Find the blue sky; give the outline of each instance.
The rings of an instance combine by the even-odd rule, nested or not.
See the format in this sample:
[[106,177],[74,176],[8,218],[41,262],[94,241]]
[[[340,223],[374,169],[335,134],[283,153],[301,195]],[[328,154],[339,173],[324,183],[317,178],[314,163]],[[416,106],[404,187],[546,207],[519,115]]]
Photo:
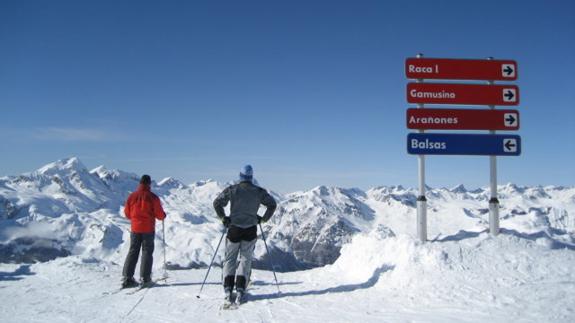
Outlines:
[[[161,177],[172,176],[186,182],[210,178],[222,181],[234,180],[243,163],[251,163],[260,182],[272,190],[287,192],[322,185],[368,188],[379,185],[417,186],[417,158],[406,154],[405,91],[404,59],[420,52],[429,57],[517,59],[519,66],[518,85],[521,89],[522,157],[498,157],[499,183],[575,185],[575,1],[289,1],[1,1],[0,6],[0,112],[0,175],[20,174],[67,156],[78,156],[90,168],[100,165]],[[489,178],[488,157],[428,157],[427,183],[431,186],[452,186],[462,183],[471,188],[487,186]]]

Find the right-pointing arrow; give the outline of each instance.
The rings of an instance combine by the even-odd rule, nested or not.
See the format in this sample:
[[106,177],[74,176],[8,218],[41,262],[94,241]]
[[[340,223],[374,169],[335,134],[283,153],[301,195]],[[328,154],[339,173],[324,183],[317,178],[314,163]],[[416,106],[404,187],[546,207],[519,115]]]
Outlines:
[[503,92],[503,101],[506,102],[517,102],[517,97],[516,90],[512,88],[504,88],[502,94]]
[[512,79],[516,77],[516,68],[515,64],[503,64],[502,63],[501,68],[502,77],[509,79]]
[[510,102],[514,97],[514,95],[512,91],[508,90],[507,90],[504,95]]
[[516,124],[516,120],[517,122],[516,116],[512,113],[506,113],[504,116],[504,121],[505,126],[510,127],[514,127]]

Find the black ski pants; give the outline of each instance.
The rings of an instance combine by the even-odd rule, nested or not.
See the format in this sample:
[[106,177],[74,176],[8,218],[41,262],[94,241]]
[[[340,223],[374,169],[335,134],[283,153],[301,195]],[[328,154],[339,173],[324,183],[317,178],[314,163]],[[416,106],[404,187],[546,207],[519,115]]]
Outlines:
[[142,252],[140,267],[140,275],[143,281],[148,281],[151,279],[151,275],[153,260],[154,243],[155,233],[135,233],[131,232],[130,237],[130,248],[124,264],[123,273],[124,278],[130,278],[134,276],[135,270],[141,248]]

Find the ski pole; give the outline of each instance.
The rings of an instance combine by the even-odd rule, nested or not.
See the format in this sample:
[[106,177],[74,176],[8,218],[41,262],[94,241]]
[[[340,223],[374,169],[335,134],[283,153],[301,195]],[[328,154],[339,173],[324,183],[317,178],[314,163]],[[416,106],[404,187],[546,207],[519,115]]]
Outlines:
[[162,224],[162,231],[163,253],[164,277],[166,278],[168,277],[167,272],[166,252],[165,226],[164,224],[165,222],[163,219]]
[[278,294],[282,293],[281,292],[279,286],[279,285],[275,271],[271,257],[271,253],[269,251],[266,241],[265,234],[260,223],[259,225],[262,236],[268,257],[270,265],[271,266],[274,277],[278,291]]
[[214,260],[217,254],[217,252],[219,249],[221,243],[226,232],[225,229],[222,233],[222,234],[217,246],[211,261],[207,272],[203,281],[199,292],[197,296],[197,298],[200,298],[200,295],[203,289],[204,285],[206,281],[212,266]]

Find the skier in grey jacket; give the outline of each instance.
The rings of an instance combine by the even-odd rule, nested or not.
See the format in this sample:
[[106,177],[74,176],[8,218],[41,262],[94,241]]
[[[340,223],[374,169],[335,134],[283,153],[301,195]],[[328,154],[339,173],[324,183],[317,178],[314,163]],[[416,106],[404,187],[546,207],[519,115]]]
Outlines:
[[[250,277],[252,259],[257,237],[257,225],[262,222],[267,222],[273,214],[277,205],[273,197],[264,189],[253,184],[253,169],[249,164],[241,169],[239,183],[228,187],[221,192],[213,202],[214,209],[222,222],[228,230],[225,247],[224,274],[224,290],[226,294],[226,301],[233,302],[232,298],[234,285],[237,291],[236,302],[241,303]],[[257,214],[261,203],[267,208],[263,218]],[[224,207],[231,201],[229,218],[225,215]]]

